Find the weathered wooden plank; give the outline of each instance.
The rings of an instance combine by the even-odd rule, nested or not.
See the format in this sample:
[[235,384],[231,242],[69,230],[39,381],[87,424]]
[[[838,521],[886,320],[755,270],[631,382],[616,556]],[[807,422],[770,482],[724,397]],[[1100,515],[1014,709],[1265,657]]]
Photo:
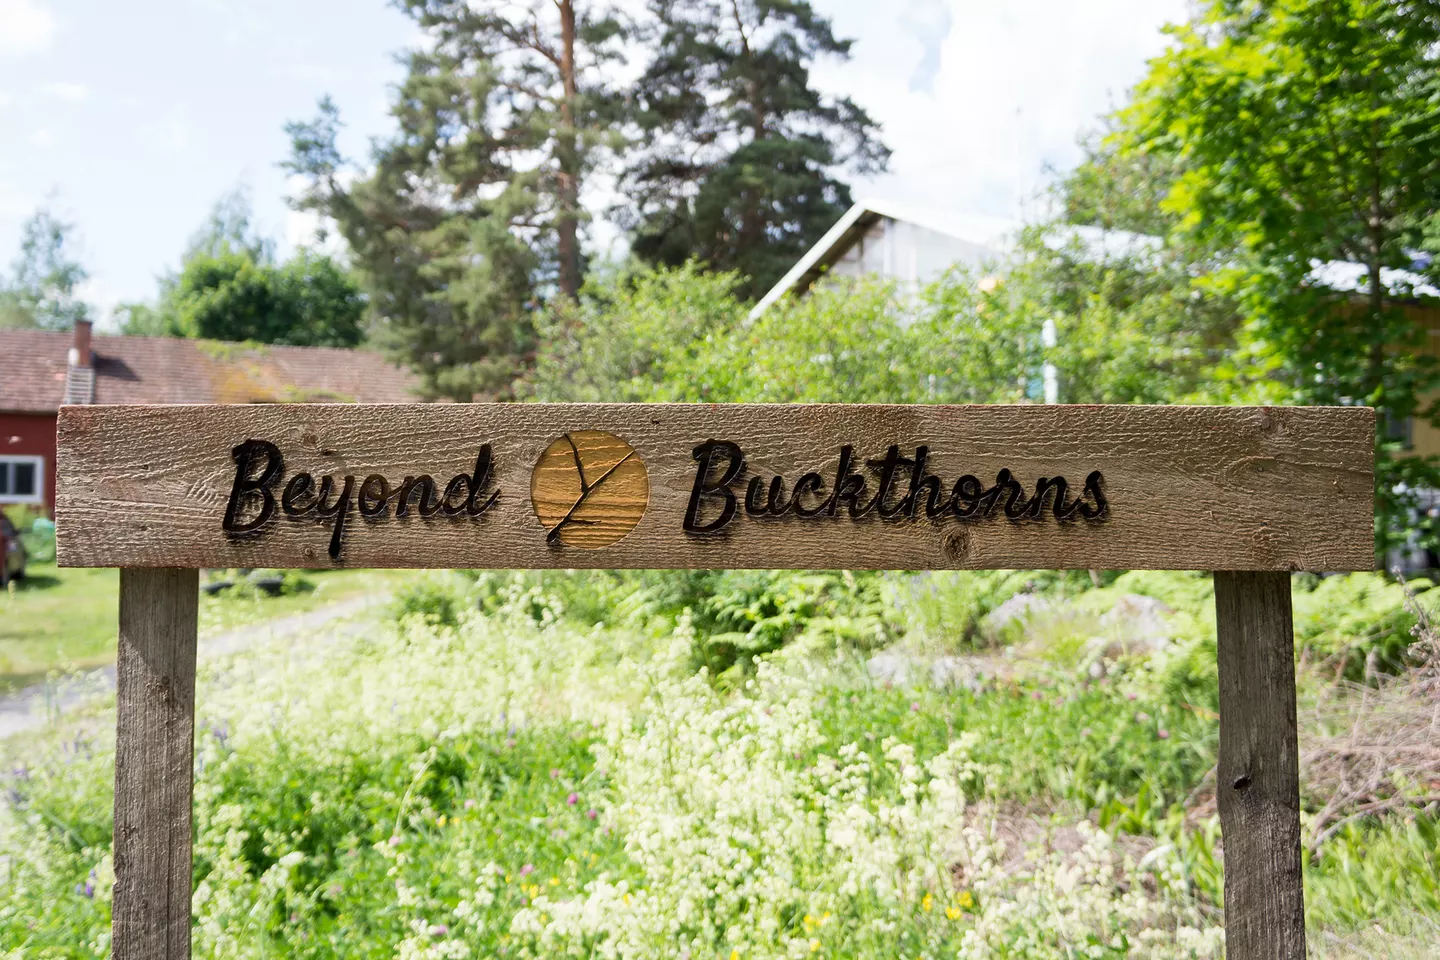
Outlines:
[[198,570],[122,569],[120,578],[114,833],[113,956],[116,960],[177,960],[190,957],[191,849],[195,670],[198,605]]
[[1224,846],[1226,954],[1232,960],[1304,960],[1305,942],[1298,779],[1299,772],[1290,575],[1280,572],[1221,572],[1215,574],[1220,698],[1220,749],[1216,783]]
[[[1373,413],[1369,409],[1100,406],[666,405],[474,405],[83,406],[63,408],[59,424],[59,558],[65,566],[283,566],[730,568],[1083,568],[1345,570],[1371,567]],[[584,446],[586,481],[595,481],[629,449],[635,455],[584,497],[566,435]],[[254,522],[268,501],[274,514],[255,530],[221,530],[234,493],[236,529]],[[727,505],[719,486],[741,453],[744,461],[725,487],[735,499],[734,516],[716,531]],[[784,516],[754,516],[745,503],[766,513],[775,476]],[[875,503],[892,447],[890,490]],[[242,477],[237,489],[237,452],[247,441]],[[1056,477],[1068,482],[1057,518]]]

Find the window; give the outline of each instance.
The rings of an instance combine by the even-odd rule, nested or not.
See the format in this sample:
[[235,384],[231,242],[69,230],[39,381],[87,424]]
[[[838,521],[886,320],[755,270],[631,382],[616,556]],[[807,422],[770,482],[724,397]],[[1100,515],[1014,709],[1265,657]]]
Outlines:
[[0,456],[0,503],[43,503],[45,491],[44,476],[44,458],[37,456]]

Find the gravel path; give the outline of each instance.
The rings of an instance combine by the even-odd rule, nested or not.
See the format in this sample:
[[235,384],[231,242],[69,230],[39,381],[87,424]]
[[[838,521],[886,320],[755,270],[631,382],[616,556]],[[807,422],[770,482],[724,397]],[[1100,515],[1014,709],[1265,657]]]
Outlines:
[[[45,726],[51,719],[93,698],[114,691],[115,669],[112,665],[98,670],[90,671],[62,684],[58,690],[51,684],[39,683],[10,694],[0,695],[0,739]],[[246,626],[199,638],[198,657],[202,660],[235,652],[261,639],[275,639],[312,633],[335,622],[354,616],[374,604],[384,602],[387,597],[365,595],[341,601],[306,612]]]

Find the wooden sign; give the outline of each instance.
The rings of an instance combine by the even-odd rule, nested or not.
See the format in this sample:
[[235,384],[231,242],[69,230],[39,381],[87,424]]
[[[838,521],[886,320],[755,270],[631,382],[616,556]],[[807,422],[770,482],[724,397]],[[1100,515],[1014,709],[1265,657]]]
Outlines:
[[1227,955],[1235,960],[1304,960],[1305,948],[1290,571],[1371,569],[1374,414],[1369,409],[1086,406],[619,405],[481,405],[77,406],[60,411],[57,551],[62,566],[120,566],[113,928],[114,960],[182,960],[190,955],[191,823],[198,567],[204,567],[992,568],[1215,569],[1221,732],[1216,791],[1225,845]]
[[1371,569],[1373,412],[1367,409],[1102,406],[1017,406],[477,404],[471,405],[75,406],[62,409],[59,422],[58,560],[64,566],[182,567],[731,568],[1075,568],[1317,571]]

